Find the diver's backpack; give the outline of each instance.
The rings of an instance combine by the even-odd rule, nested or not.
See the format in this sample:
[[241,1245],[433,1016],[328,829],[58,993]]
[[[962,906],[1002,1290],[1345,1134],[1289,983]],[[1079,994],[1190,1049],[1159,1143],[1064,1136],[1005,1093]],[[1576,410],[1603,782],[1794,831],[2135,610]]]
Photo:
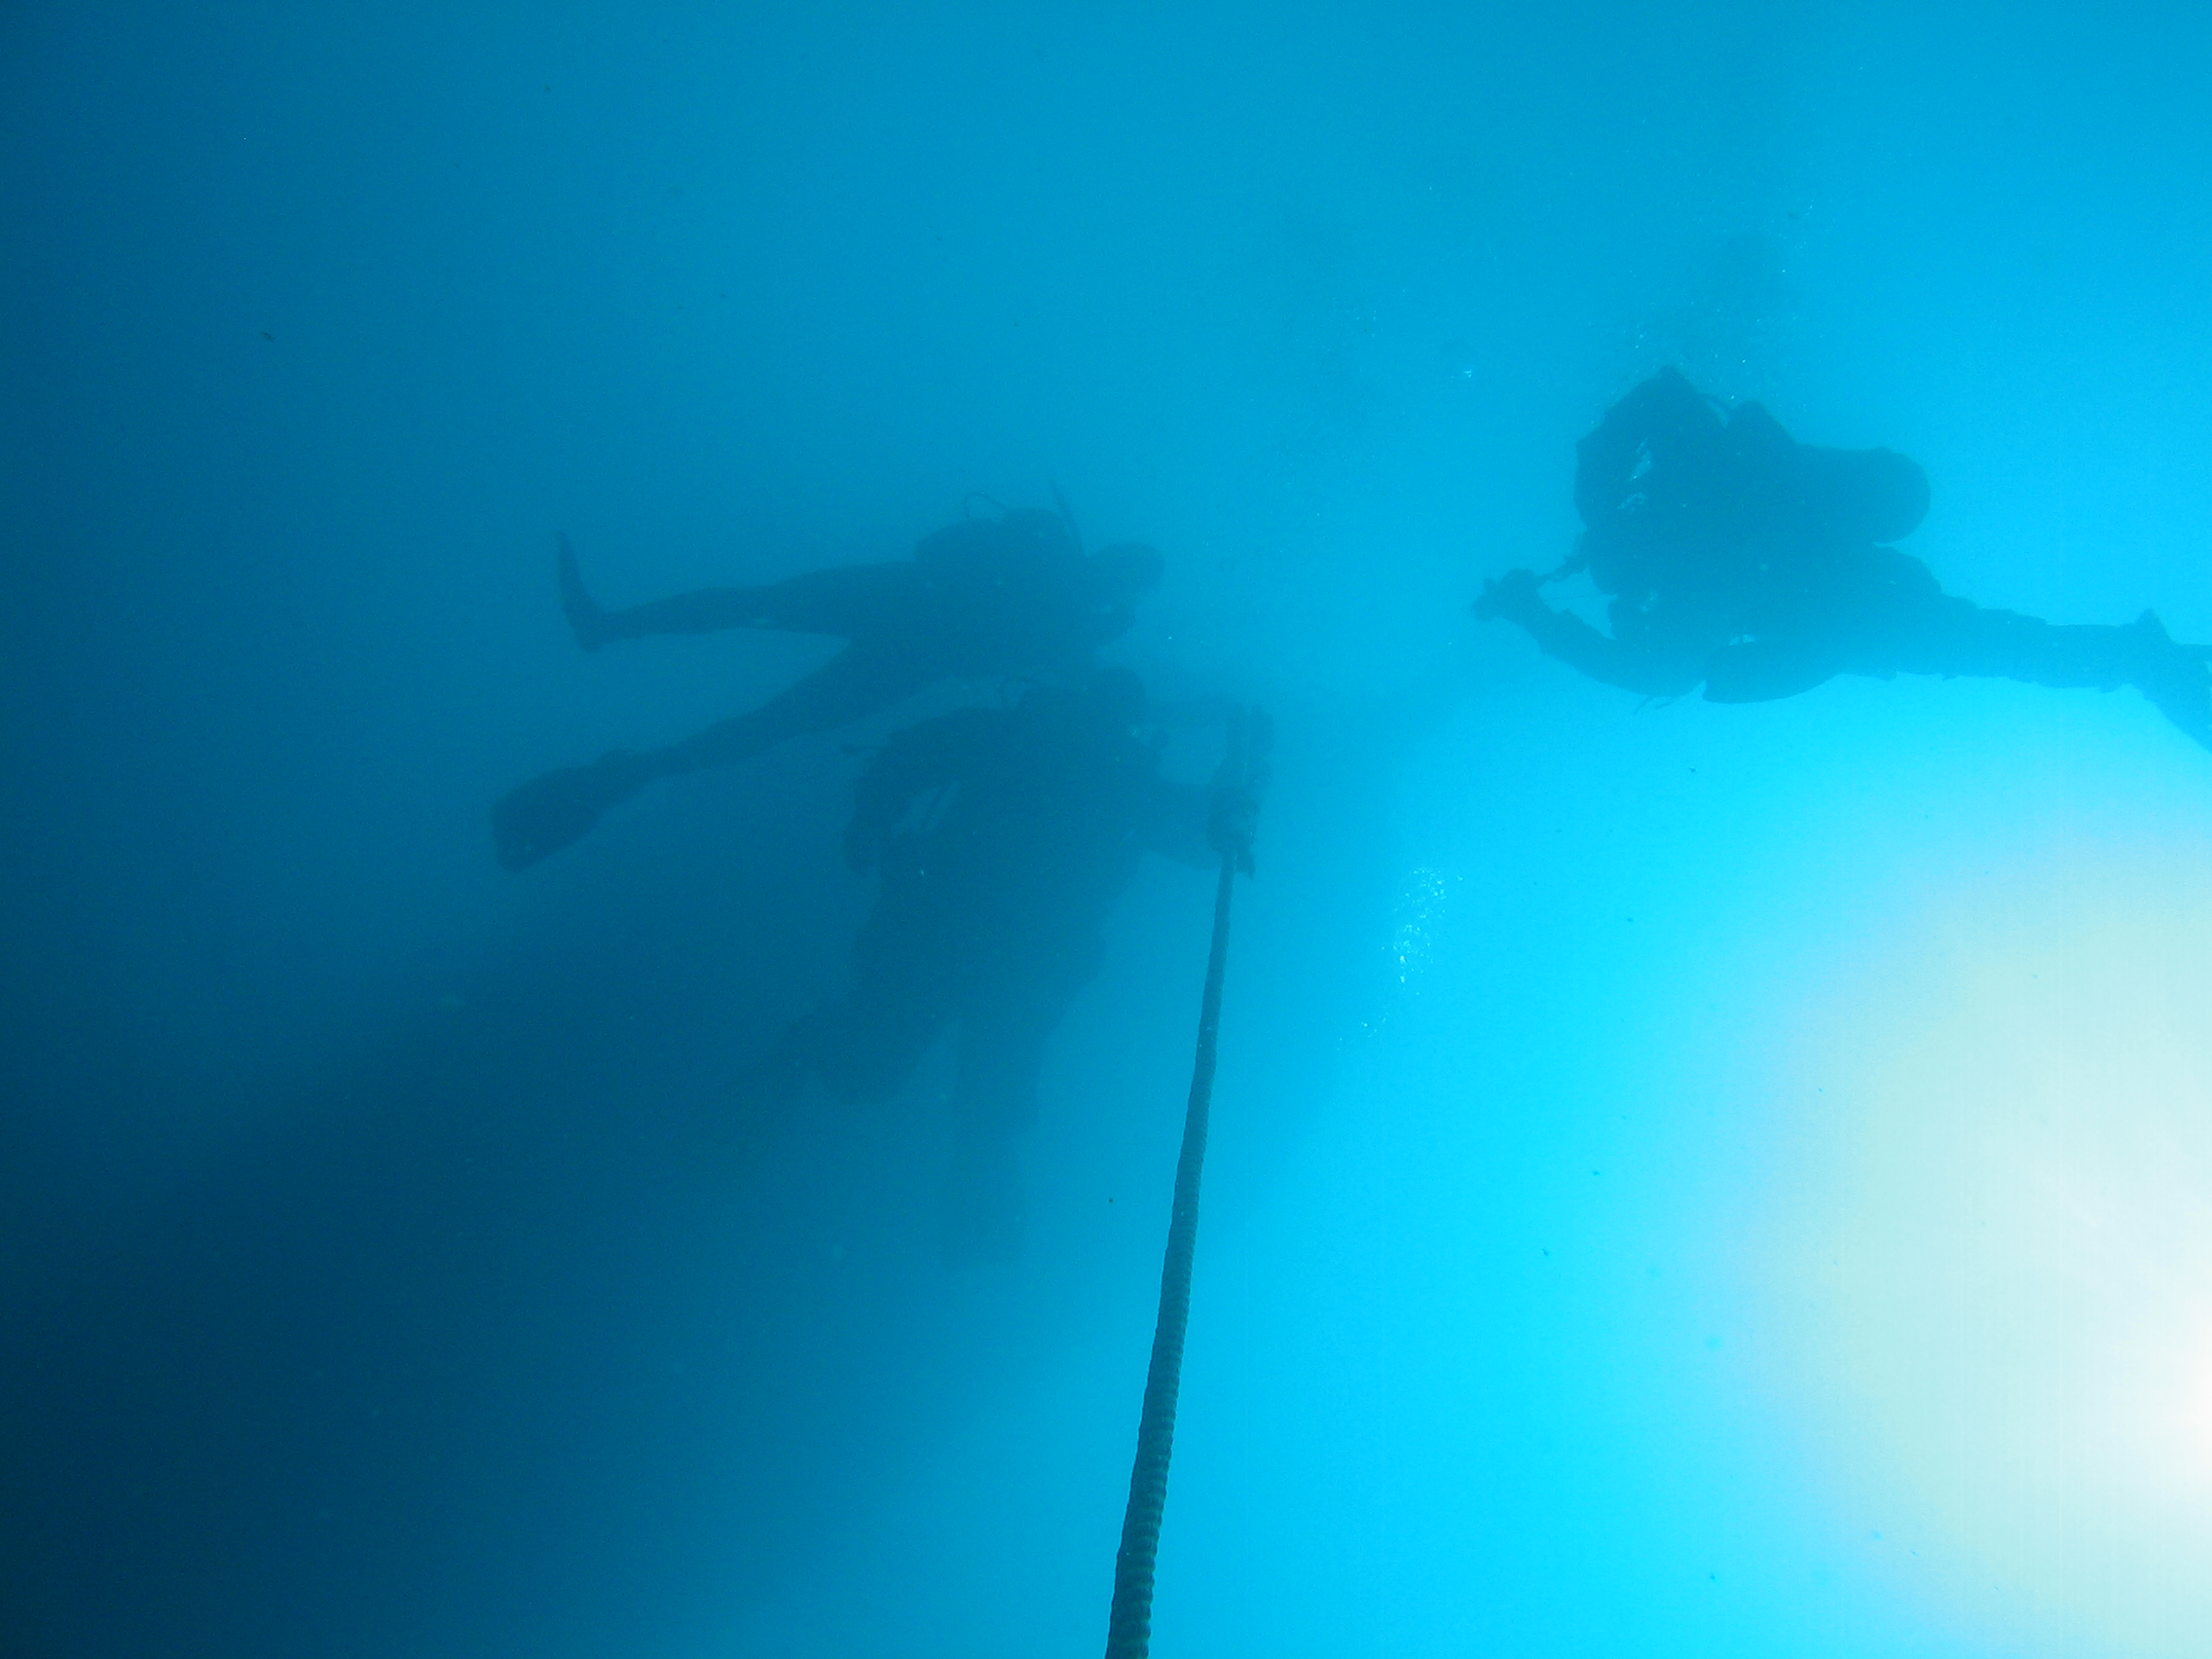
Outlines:
[[[1600,534],[1628,520],[1674,522],[1698,519],[1711,511],[1712,498],[1726,495],[1742,469],[1740,454],[1748,422],[1730,419],[1722,405],[1699,392],[1671,366],[1636,387],[1609,408],[1601,424],[1578,443],[1574,500],[1589,530]],[[1788,436],[1772,427],[1786,448]]]
[[1648,591],[1689,562],[1718,571],[1733,559],[1830,558],[1851,547],[1890,542],[1911,533],[1927,512],[1930,492],[1925,474],[1910,459],[1887,450],[1839,450],[1800,444],[1757,402],[1727,406],[1696,390],[1678,371],[1669,367],[1625,395],[1578,446],[1574,498],[1587,529],[1577,559],[1602,590],[1615,595]]

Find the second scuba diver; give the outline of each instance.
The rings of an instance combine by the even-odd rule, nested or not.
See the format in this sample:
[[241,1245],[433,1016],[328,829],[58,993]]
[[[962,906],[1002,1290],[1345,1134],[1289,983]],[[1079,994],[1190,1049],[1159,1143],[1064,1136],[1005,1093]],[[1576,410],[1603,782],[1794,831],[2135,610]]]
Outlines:
[[1102,924],[1149,852],[1199,866],[1247,858],[1264,767],[1237,778],[1218,774],[1211,789],[1162,778],[1157,753],[1131,730],[1146,711],[1143,685],[1126,669],[1103,669],[1075,688],[1036,686],[1014,708],[963,708],[894,734],[859,780],[844,847],[853,869],[878,871],[877,899],[853,946],[851,989],[841,1003],[795,1022],[755,1074],[753,1092],[773,1108],[789,1107],[811,1075],[840,1101],[863,1103],[891,1099],[946,1029],[957,1031],[954,1147],[940,1214],[943,1254],[952,1265],[1011,1262],[1018,1253],[1023,1218],[1015,1142],[1036,1116],[1039,1076],[1049,1039],[1103,959]]
[[700,590],[618,610],[606,610],[588,596],[564,537],[558,567],[563,607],[579,644],[589,650],[625,639],[749,627],[829,635],[848,642],[837,655],[757,708],[662,749],[611,752],[593,764],[557,770],[510,792],[492,810],[496,851],[502,866],[519,871],[583,836],[605,812],[656,779],[741,760],[795,736],[828,730],[891,707],[940,682],[1025,675],[1065,678],[1087,670],[1093,649],[1128,630],[1136,600],[1158,582],[1163,566],[1155,548],[1126,543],[1085,554],[1062,514],[1027,509],[957,523],[921,539],[911,560],[828,569],[760,587]]
[[1576,555],[1553,576],[1585,570],[1609,602],[1610,636],[1544,602],[1536,573],[1520,569],[1487,584],[1475,613],[1515,622],[1547,653],[1604,682],[1652,696],[1675,697],[1700,686],[1713,702],[1759,702],[1806,691],[1840,673],[1999,677],[2060,688],[2135,686],[2192,740],[2212,749],[2212,648],[2174,642],[2150,610],[2128,626],[2058,625],[1944,594],[1924,563],[1893,547],[1925,517],[1931,492],[1921,467],[1896,452],[1825,449],[1796,442],[1759,404],[1719,405],[1670,367],[1626,394],[1578,446],[1574,498],[1585,527]]

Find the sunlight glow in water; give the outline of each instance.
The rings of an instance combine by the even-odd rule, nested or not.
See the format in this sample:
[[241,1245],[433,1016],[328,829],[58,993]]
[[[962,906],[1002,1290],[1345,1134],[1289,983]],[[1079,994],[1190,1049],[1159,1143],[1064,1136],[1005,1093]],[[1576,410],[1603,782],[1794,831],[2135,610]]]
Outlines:
[[1891,1531],[1916,1537],[1921,1593],[1975,1629],[1997,1624],[2022,1653],[2172,1652],[2184,1632],[2212,1630],[2212,1592],[2200,1566],[2212,1551],[2212,1021],[2191,990],[2212,977],[2212,881],[2190,847],[2097,848],[2067,868],[2018,868],[1898,934],[1855,993],[1835,998],[1814,1066],[1836,1112],[1794,1220],[1793,1271],[1815,1288],[1798,1341],[1834,1477]]

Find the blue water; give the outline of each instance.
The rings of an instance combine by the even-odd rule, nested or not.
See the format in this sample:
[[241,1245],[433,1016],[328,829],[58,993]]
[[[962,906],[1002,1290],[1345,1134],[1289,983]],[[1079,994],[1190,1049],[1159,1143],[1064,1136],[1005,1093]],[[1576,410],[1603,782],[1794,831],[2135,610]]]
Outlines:
[[[2212,762],[2139,698],[1984,682],[1848,679],[1772,705],[1641,707],[1466,613],[1483,577],[1567,553],[1573,443],[1622,390],[1668,361],[1819,443],[1893,446],[1927,465],[1936,508],[1908,545],[1955,593],[2067,622],[2122,622],[2152,605],[2179,639],[2212,636],[2212,24],[2200,7],[1998,5],[165,7],[19,3],[0,11],[4,376],[0,1005],[0,1650],[30,1659],[1085,1655],[1100,1649],[1208,921],[1205,874],[1155,863],[1116,911],[1107,961],[1051,1050],[1020,1266],[952,1272],[934,1252],[943,1065],[884,1110],[813,1110],[754,1167],[695,1157],[682,1133],[787,1019],[834,991],[869,891],[836,857],[860,745],[952,699],[659,788],[522,876],[493,863],[485,808],[534,772],[704,726],[811,668],[823,642],[745,633],[578,653],[553,603],[556,532],[618,600],[901,554],[976,492],[1036,505],[1062,488],[1092,541],[1154,540],[1169,576],[1117,654],[1164,693],[1253,698],[1278,722],[1277,778],[1237,918],[1156,1654],[2189,1659],[2212,1631]],[[1194,734],[1167,760],[1202,777],[1212,739]]]

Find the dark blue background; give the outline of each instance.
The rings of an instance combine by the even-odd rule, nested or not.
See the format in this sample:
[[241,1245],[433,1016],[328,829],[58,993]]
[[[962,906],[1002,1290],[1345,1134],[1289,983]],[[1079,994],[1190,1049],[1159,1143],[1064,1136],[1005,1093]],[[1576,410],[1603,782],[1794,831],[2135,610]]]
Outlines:
[[487,802],[538,769],[688,732],[788,682],[828,646],[742,635],[578,654],[552,604],[550,545],[566,530],[610,601],[900,553],[975,491],[1032,504],[1064,488],[1093,540],[1156,540],[1170,577],[1121,654],[1164,692],[1229,691],[1275,710],[1281,769],[1237,940],[1177,1487],[1162,1557],[1159,1652],[2187,1656],[2212,1641],[2212,1212],[2209,763],[2136,698],[1972,683],[1843,682],[1780,706],[1641,710],[1465,615],[1481,576],[1566,551],[1572,444],[1612,396],[1664,361],[1824,442],[1894,445],[1928,464],[1937,506],[1912,546],[1955,592],[2073,622],[2157,608],[2178,637],[2212,638],[2212,149],[2197,7],[1611,5],[455,8],[11,6],[0,12],[4,370],[0,1033],[0,1646],[23,1655],[1046,1654],[1099,1643],[1206,926],[1203,876],[1153,867],[1117,917],[1108,966],[1059,1038],[1029,1157],[1036,1236],[1016,1272],[947,1274],[930,1251],[942,1068],[886,1112],[813,1116],[761,1166],[718,1162],[697,1128],[780,1022],[834,990],[866,892],[834,859],[861,730],[663,788],[520,879],[490,861]]

